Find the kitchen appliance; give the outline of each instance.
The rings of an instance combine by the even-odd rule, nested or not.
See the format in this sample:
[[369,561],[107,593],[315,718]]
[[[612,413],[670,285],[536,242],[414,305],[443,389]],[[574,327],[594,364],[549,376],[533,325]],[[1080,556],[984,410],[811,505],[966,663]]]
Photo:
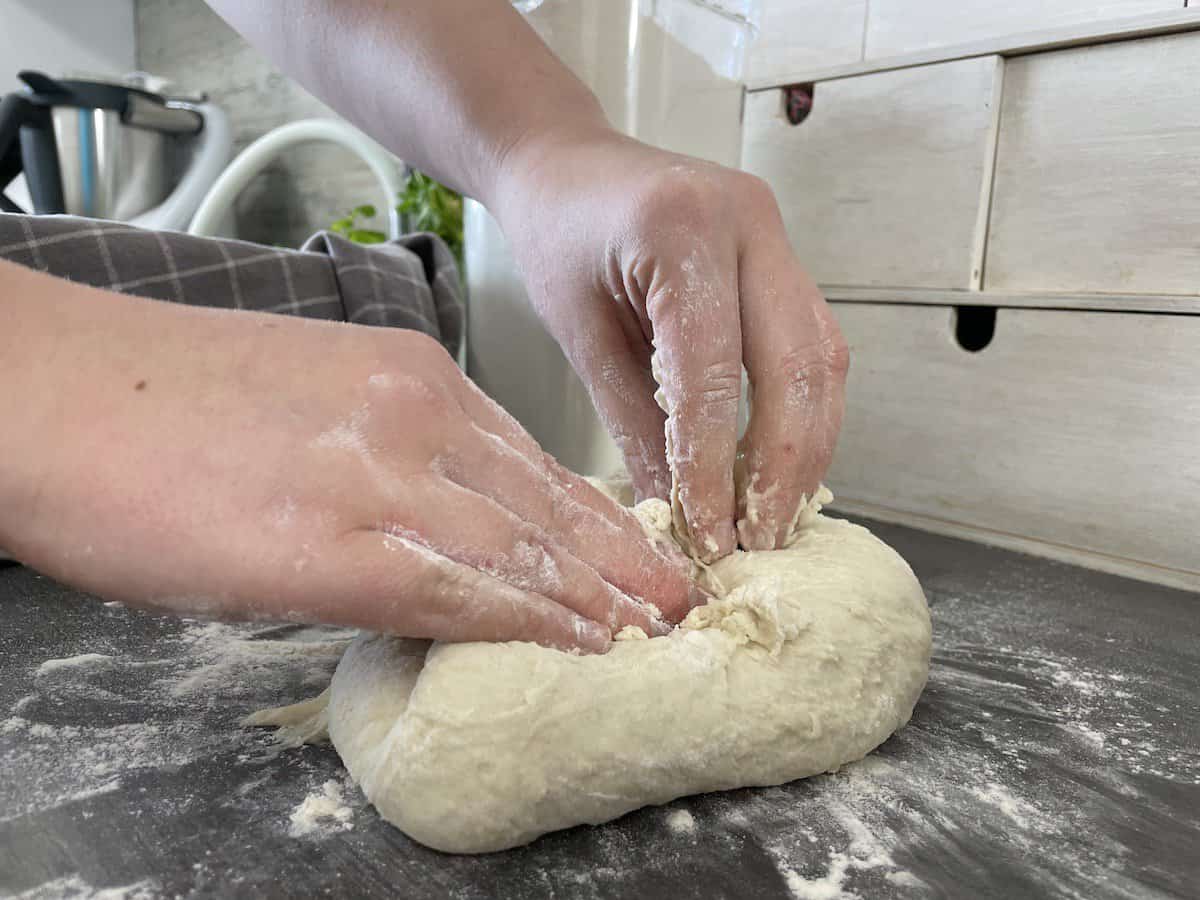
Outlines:
[[[184,229],[206,193],[232,155],[232,137],[228,119],[219,107],[201,100],[166,96],[150,89],[156,81],[140,74],[117,80],[56,79],[37,71],[18,73],[27,88],[0,98],[0,211],[45,214],[61,213],[126,221],[148,228]],[[32,208],[25,211],[4,192],[17,176],[24,174]]]

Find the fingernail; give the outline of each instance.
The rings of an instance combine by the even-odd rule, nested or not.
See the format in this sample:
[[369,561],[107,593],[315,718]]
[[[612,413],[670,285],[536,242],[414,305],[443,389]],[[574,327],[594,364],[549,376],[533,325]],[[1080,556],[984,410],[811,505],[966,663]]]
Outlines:
[[575,622],[575,630],[577,641],[583,649],[593,652],[604,653],[611,647],[612,637],[610,630],[602,624],[587,619],[579,618]]
[[650,623],[651,637],[660,637],[665,636],[673,630],[673,626],[667,623],[657,619],[651,618]]

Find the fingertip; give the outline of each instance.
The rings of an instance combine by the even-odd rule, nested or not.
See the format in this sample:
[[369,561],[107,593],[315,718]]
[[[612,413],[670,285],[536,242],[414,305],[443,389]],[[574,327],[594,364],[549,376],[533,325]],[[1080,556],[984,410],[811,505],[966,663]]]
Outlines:
[[612,633],[606,626],[592,620],[576,616],[573,621],[574,637],[574,645],[584,652],[601,654],[606,653],[612,646]]
[[650,629],[649,637],[662,637],[668,635],[674,628],[674,626],[662,620],[651,618],[650,623]]
[[745,519],[738,521],[737,530],[739,545],[744,549],[750,551],[767,551],[775,549],[777,545],[777,532],[774,527],[760,522],[752,523]]
[[732,521],[727,522],[723,521],[718,524],[714,524],[706,531],[701,531],[698,535],[694,535],[693,540],[698,557],[706,564],[712,564],[733,552],[737,544],[737,538]]

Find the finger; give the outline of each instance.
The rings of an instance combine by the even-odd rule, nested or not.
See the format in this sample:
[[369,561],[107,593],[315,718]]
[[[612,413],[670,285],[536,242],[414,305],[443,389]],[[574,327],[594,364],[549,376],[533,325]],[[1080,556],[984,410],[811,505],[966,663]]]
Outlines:
[[753,392],[750,422],[743,440],[745,473],[739,501],[738,533],[742,547],[755,550],[775,549],[786,541],[802,502],[813,497],[829,466],[842,420],[848,352],[831,310],[788,246],[781,220],[774,229],[768,220],[745,250],[739,268],[743,329],[743,353]]
[[440,555],[406,537],[375,531],[355,531],[306,569],[305,595],[296,599],[309,614],[304,620],[363,628],[384,633],[446,641],[529,641],[560,650],[606,651],[611,643],[610,628],[585,618],[545,596],[521,588]]
[[646,537],[637,519],[579,476],[572,474],[547,456],[540,466],[477,425],[468,425],[474,431],[455,440],[455,449],[438,458],[435,464],[440,474],[459,486],[489,498],[539,530],[548,539],[597,572],[606,581],[634,599],[653,603],[667,622],[679,622],[691,608],[705,599],[690,577],[690,566],[681,554],[666,555]]
[[[598,415],[621,451],[639,500],[650,497],[669,498],[670,477],[666,462],[664,428],[665,414],[653,398],[657,388],[649,369],[649,346],[636,321],[630,321],[631,316],[601,316],[591,323],[586,338],[565,334],[562,339],[573,366],[582,375]],[[483,427],[501,436],[531,459],[542,455],[543,451],[514,418],[488,397],[470,379],[463,379],[460,400],[465,410]],[[595,352],[597,347],[607,348],[601,353]]]
[[492,499],[440,477],[412,485],[406,496],[405,509],[396,511],[396,519],[379,523],[379,529],[428,547],[439,554],[510,583],[521,590],[545,596],[583,616],[608,627],[612,633],[627,625],[636,625],[652,636],[666,633],[670,627],[655,618],[644,605],[623,593],[542,531]]
[[653,398],[658,388],[649,367],[649,348],[641,348],[641,353],[624,345],[600,354],[576,354],[571,362],[585,381],[598,415],[620,450],[634,487],[638,501],[653,497],[669,499],[671,481],[666,455],[665,428],[666,414]]
[[501,438],[514,449],[533,462],[539,462],[546,453],[529,432],[506,410],[489,396],[468,377],[462,376],[453,387],[455,396],[467,417],[489,432]]
[[[601,576],[629,595],[654,603],[665,621],[677,624],[691,608],[706,603],[710,597],[691,579],[691,564],[672,542],[656,547],[647,541],[638,519],[579,475],[568,470],[537,444],[520,423],[469,379],[463,378],[457,395],[461,408],[479,429],[503,442],[460,440],[461,453],[446,456],[445,465],[454,466],[453,481],[497,501],[550,534],[569,536],[568,550],[598,570]],[[658,436],[662,437],[664,413],[651,396]],[[558,490],[547,505],[544,480],[549,479]],[[491,476],[497,464],[510,474],[505,478]],[[515,454],[527,461],[528,467],[520,470]],[[569,514],[580,509],[583,525]],[[655,456],[665,467],[665,455],[660,449]],[[595,516],[610,524],[609,533]],[[651,378],[646,390],[657,386]]]
[[667,404],[667,449],[679,499],[694,552],[709,563],[731,552],[735,548],[733,467],[736,453],[738,407],[741,382],[741,328],[734,275],[737,263],[735,253],[718,250],[717,242],[700,240],[693,235],[675,266],[660,266],[646,292],[647,306],[654,330],[655,364]]
[[[570,471],[542,449],[517,420],[485,394],[469,379],[463,378],[458,399],[464,412],[479,429],[501,439],[508,447],[521,455],[538,471],[543,471],[575,496],[586,497],[590,507],[621,527],[635,527],[637,535],[642,533],[633,515],[611,500],[582,477]],[[464,446],[473,445],[473,441],[462,441]]]

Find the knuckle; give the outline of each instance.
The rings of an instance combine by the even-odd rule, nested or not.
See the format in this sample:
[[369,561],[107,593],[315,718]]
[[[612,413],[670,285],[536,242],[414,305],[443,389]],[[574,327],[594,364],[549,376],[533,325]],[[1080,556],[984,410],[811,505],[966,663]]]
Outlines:
[[422,419],[443,421],[457,405],[444,386],[436,380],[425,377],[412,378],[409,384],[409,396],[414,404],[416,412]]
[[706,364],[701,372],[696,393],[702,405],[709,408],[718,407],[722,409],[732,404],[736,407],[740,399],[741,391],[741,365],[735,362],[722,360]]
[[438,422],[449,423],[461,409],[453,384],[439,368],[436,361],[426,361],[409,355],[403,363],[389,364],[369,377],[369,386],[378,402],[374,406],[388,412],[398,426],[403,426],[402,417],[412,416],[428,423]]
[[777,203],[773,189],[767,181],[760,177],[750,173],[737,171],[734,175],[736,179],[736,191],[745,204],[757,210],[768,209],[773,210],[777,209]]
[[790,384],[807,381],[815,374],[830,373],[843,380],[849,369],[850,353],[848,345],[839,330],[815,344],[806,344],[792,349],[786,352],[780,362],[779,369],[786,382]]
[[640,210],[646,224],[656,227],[660,226],[664,216],[699,227],[720,221],[721,192],[705,169],[700,166],[680,164],[658,174],[646,194]]
[[836,337],[829,342],[827,350],[827,363],[832,372],[841,379],[844,380],[849,371],[851,359],[850,349],[848,344],[839,332]]

